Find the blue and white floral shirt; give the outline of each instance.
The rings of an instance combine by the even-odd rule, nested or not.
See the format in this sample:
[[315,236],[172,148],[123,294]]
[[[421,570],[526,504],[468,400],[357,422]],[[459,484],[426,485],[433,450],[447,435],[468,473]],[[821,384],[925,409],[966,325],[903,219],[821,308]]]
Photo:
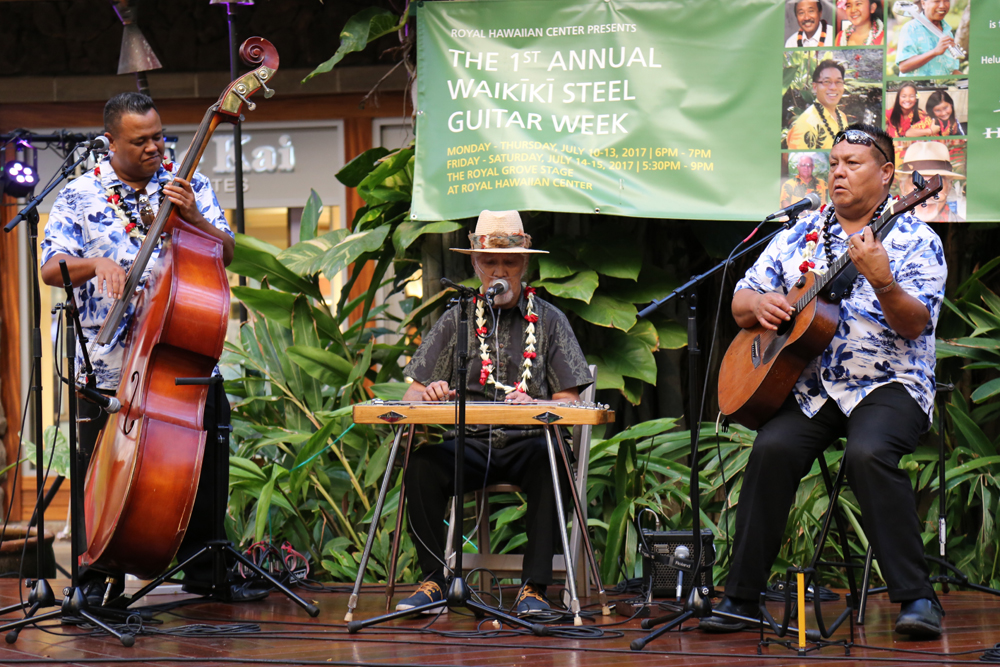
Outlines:
[[[832,341],[825,351],[808,365],[796,383],[793,393],[802,411],[812,418],[829,398],[834,400],[846,416],[874,389],[892,382],[901,383],[928,415],[932,413],[935,390],[935,330],[943,298],[947,270],[941,240],[930,227],[911,214],[905,214],[897,219],[894,227],[883,241],[893,274],[899,286],[926,306],[931,315],[926,328],[916,340],[908,340],[892,330],[883,316],[880,303],[870,284],[859,273],[849,297],[840,302],[840,321]],[[826,271],[827,265],[822,229],[826,215],[811,213],[802,217],[794,227],[777,235],[735,288],[762,292],[776,291],[786,295],[801,275],[800,268],[809,232],[819,232],[819,238],[812,260],[817,271]],[[830,238],[834,259],[846,252],[848,237],[834,217]]]
[[[107,257],[116,261],[128,272],[142,244],[142,238],[129,236],[115,206],[108,202],[109,190],[119,187],[123,203],[138,221],[137,191],[118,178],[111,165],[109,156],[100,162],[97,167],[71,182],[57,196],[47,222],[41,247],[43,264],[58,254],[86,258]],[[76,288],[75,292],[83,332],[88,341],[88,349],[100,389],[113,390],[118,386],[123,358],[125,333],[132,318],[133,306],[129,308],[112,341],[107,346],[97,346],[95,339],[100,328],[114,304],[114,299],[98,291],[96,278]],[[232,232],[207,178],[197,172],[191,182],[199,211],[216,227],[232,236]],[[161,185],[172,180],[173,175],[162,165],[144,189],[154,211],[158,211],[162,200]],[[143,275],[142,284],[146,281],[160,253],[157,247]],[[84,370],[81,352],[77,360],[77,368]]]

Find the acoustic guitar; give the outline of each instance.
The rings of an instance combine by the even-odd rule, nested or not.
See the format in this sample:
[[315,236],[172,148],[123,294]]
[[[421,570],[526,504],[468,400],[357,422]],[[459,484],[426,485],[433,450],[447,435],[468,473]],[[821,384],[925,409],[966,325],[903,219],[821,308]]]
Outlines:
[[[791,319],[781,324],[777,330],[766,329],[761,324],[740,331],[729,347],[721,365],[718,390],[720,410],[727,416],[748,428],[756,430],[772,417],[790,393],[805,367],[829,345],[839,324],[839,303],[846,291],[843,280],[838,280],[850,269],[856,276],[856,270],[845,252],[821,276],[811,271],[803,274],[785,297],[794,310]],[[896,217],[910,210],[941,190],[943,182],[938,174],[926,181],[914,172],[915,191],[889,205],[879,217],[870,223],[873,233],[881,239],[890,231]]]

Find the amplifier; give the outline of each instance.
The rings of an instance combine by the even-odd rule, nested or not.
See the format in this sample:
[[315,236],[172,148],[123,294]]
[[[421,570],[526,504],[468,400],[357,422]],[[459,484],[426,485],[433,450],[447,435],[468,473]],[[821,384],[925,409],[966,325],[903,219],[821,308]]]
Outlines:
[[[694,551],[691,531],[654,531],[642,529],[642,535],[648,548],[654,555],[667,556],[673,555],[677,547],[684,545],[692,555]],[[652,579],[652,593],[654,597],[675,597],[678,573],[677,569],[643,556],[643,573],[646,580]],[[714,538],[712,532],[706,529],[702,531],[701,566],[699,580],[701,585],[709,588],[710,594],[714,592],[712,563],[715,559]],[[690,575],[682,580],[682,599],[686,599],[691,589]]]

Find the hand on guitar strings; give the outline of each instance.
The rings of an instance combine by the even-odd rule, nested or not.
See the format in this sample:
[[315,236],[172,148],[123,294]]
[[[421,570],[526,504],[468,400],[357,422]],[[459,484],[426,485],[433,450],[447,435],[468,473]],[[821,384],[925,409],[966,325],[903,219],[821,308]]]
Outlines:
[[458,393],[454,390],[450,389],[447,381],[435,381],[425,387],[420,400],[426,401],[437,402],[445,401],[454,399]]
[[505,400],[506,403],[516,403],[520,404],[525,403],[532,403],[536,401],[529,395],[518,390],[516,390],[506,395]]
[[777,292],[767,292],[759,295],[753,311],[758,322],[766,329],[777,330],[780,324],[790,319],[794,312],[793,306],[789,304],[785,296]]
[[887,253],[881,242],[874,234],[871,228],[866,226],[862,231],[848,238],[848,255],[861,274],[866,278],[873,288],[881,288],[890,284],[894,278]]

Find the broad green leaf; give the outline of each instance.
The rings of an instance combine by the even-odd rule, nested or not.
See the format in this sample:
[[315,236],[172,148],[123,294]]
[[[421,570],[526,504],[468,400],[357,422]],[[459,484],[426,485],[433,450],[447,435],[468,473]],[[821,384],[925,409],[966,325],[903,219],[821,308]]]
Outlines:
[[975,423],[969,415],[952,404],[948,404],[948,412],[951,417],[953,422],[958,429],[965,437],[969,445],[979,456],[986,457],[996,454],[996,450],[989,439],[979,426]]
[[672,293],[681,283],[666,270],[656,267],[647,266],[642,268],[637,281],[610,278],[602,281],[602,291],[615,298],[637,304],[651,302],[657,299],[662,299]]
[[632,238],[610,238],[601,237],[601,242],[589,243],[583,247],[580,254],[580,259],[600,274],[634,281],[638,279],[642,263],[642,247]]
[[640,340],[648,347],[651,352],[655,352],[659,347],[658,335],[656,327],[648,319],[639,319],[635,324],[627,333],[631,336]]
[[331,249],[343,240],[351,231],[347,229],[336,229],[321,236],[300,242],[280,252],[277,259],[290,270],[301,276],[309,276],[320,271],[321,258]]
[[554,280],[540,280],[535,282],[535,286],[543,288],[554,296],[581,301],[585,303],[591,302],[599,283],[599,278],[596,272],[587,270],[575,274],[564,279]]
[[551,250],[549,254],[541,254],[537,255],[540,277],[543,281],[560,279],[587,271],[588,267],[563,250]]
[[272,286],[287,292],[301,292],[320,300],[322,296],[315,281],[302,278],[280,262],[277,257],[280,251],[271,245],[245,234],[237,234],[234,258],[228,269],[232,272],[262,281],[267,279]]
[[971,399],[976,403],[980,403],[1000,393],[1000,378],[995,378],[978,387],[971,395]]
[[315,238],[319,219],[323,206],[321,198],[315,190],[311,189],[309,197],[303,209],[300,221],[300,225],[299,242],[308,241]]
[[660,418],[639,423],[621,432],[615,436],[607,440],[603,441],[602,445],[606,447],[620,442],[627,439],[632,439],[639,440],[662,434],[675,428],[678,418]]
[[368,487],[378,483],[383,477],[386,470],[388,457],[391,447],[384,445],[375,448],[370,457],[366,467],[363,482],[364,487]]
[[588,305],[574,300],[562,300],[558,305],[577,314],[585,320],[601,326],[627,331],[634,326],[637,316],[637,309],[630,303],[622,302],[602,294],[595,294]]
[[[413,147],[406,147],[385,156],[379,160],[375,167],[363,180],[357,187],[358,194],[370,205],[391,201],[409,201],[412,187],[411,182],[407,169],[414,157],[414,151]],[[399,174],[401,178],[391,178]]]
[[647,383],[656,385],[656,364],[653,354],[642,340],[624,333],[611,331],[603,351],[605,365],[615,372],[627,377],[635,378]]
[[294,294],[267,289],[260,289],[248,287],[234,286],[231,291],[233,295],[249,308],[259,312],[272,321],[276,322],[287,329],[291,327],[291,315],[296,298]]
[[368,7],[351,17],[340,34],[340,45],[332,57],[318,66],[303,79],[303,84],[318,74],[328,72],[349,53],[363,50],[370,42],[392,32],[402,29],[408,19],[408,10],[399,18],[391,11],[376,7]]
[[613,512],[608,523],[608,530],[606,546],[604,556],[601,562],[601,581],[609,583],[618,581],[620,576],[619,569],[619,560],[625,537],[625,526],[630,523],[633,504],[633,499],[622,499]]
[[336,178],[344,185],[348,187],[357,187],[374,168],[378,160],[390,153],[389,150],[383,147],[375,147],[364,152],[353,159],[336,174]]
[[[304,296],[300,296],[295,299],[291,321],[292,327],[292,336],[295,347],[321,349],[319,338],[308,300]],[[308,375],[298,377],[301,388],[301,394],[310,410],[315,411],[325,407],[320,385],[315,378],[306,370]]]
[[273,494],[275,485],[279,476],[288,472],[279,466],[273,465],[270,477],[261,490],[256,509],[255,537],[258,542],[262,540],[267,529],[268,519]]
[[235,456],[230,456],[229,461],[231,475],[233,470],[238,470],[241,475],[251,477],[263,481],[267,479],[267,477],[258,465],[251,460]]
[[331,352],[317,347],[309,347],[291,346],[286,351],[290,359],[309,374],[324,384],[333,387],[339,387],[344,384],[354,369],[354,365],[346,359]]
[[597,355],[590,354],[585,356],[589,364],[593,364],[598,366],[597,379],[597,390],[608,389],[624,390],[624,380],[622,375],[611,369],[601,357]]
[[369,388],[376,397],[383,400],[398,401],[402,400],[403,395],[409,386],[409,384],[402,382],[388,382],[390,383],[373,384]]
[[326,276],[332,276],[345,269],[350,264],[355,262],[364,254],[376,251],[383,246],[389,231],[389,226],[383,226],[367,231],[351,233],[325,254],[320,261],[321,269]]
[[463,225],[459,222],[447,221],[425,223],[419,222],[404,222],[398,225],[393,234],[392,240],[399,256],[422,235],[427,233],[442,234],[462,229]]
[[628,401],[634,405],[640,405],[643,389],[642,381],[631,377],[624,377],[624,387],[622,391],[623,394]]
[[658,336],[660,349],[678,349],[687,346],[687,329],[679,323],[669,320],[658,319],[654,321]]

